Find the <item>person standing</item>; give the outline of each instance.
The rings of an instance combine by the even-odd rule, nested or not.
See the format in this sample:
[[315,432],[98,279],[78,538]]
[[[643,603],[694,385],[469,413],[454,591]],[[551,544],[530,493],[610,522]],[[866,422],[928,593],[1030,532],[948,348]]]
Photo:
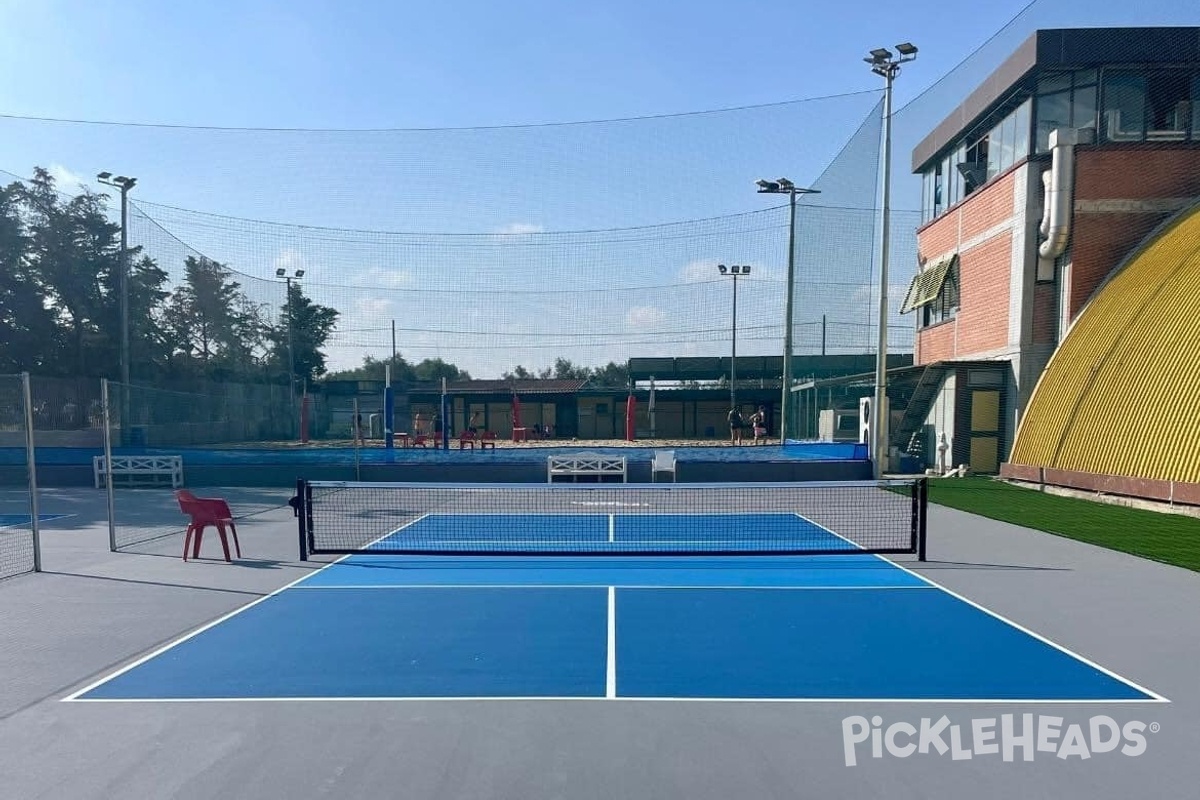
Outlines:
[[753,430],[754,444],[766,444],[766,415],[765,406],[760,405],[757,410],[752,416],[750,421]]
[[730,409],[728,414],[731,436],[731,444],[736,445],[742,443],[742,430],[744,426],[744,422],[739,408],[735,406]]

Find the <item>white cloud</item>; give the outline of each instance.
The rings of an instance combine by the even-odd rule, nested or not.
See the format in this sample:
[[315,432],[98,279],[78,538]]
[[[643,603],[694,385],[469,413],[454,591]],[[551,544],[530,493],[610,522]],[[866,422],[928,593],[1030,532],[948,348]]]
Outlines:
[[368,318],[368,323],[373,318],[390,314],[392,305],[391,300],[383,298],[361,298],[356,301],[355,307],[358,314]]
[[272,265],[272,271],[282,268],[290,273],[297,269],[307,269],[305,260],[300,252],[294,249],[284,247],[274,259]]
[[535,234],[544,232],[544,226],[530,223],[513,222],[496,229],[495,233],[505,235]]
[[391,289],[404,289],[413,287],[416,282],[414,273],[408,269],[402,269],[379,267],[372,267],[358,274],[353,282],[360,287]]
[[71,193],[86,187],[86,182],[84,178],[61,164],[53,163],[48,169],[49,173],[54,180],[59,190],[69,193]]
[[642,306],[629,309],[625,317],[626,326],[632,330],[643,331],[648,331],[660,329],[667,316],[661,309],[651,306]]
[[694,283],[699,282],[705,282],[713,280],[720,275],[717,270],[717,261],[713,260],[698,260],[687,263],[679,272],[680,279],[684,282]]

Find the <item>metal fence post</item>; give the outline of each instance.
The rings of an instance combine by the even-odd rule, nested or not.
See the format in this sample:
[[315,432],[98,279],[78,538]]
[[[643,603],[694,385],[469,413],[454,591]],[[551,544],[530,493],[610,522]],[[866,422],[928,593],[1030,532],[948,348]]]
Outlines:
[[110,549],[113,553],[117,551],[115,512],[115,497],[111,472],[112,457],[111,420],[109,383],[108,379],[101,379],[101,393],[103,412],[104,473],[105,477],[104,482],[107,498],[109,538]]
[[28,372],[21,372],[21,378],[26,434],[27,470],[34,566],[34,572],[41,572],[41,556],[38,493],[34,423],[32,404],[31,380]]

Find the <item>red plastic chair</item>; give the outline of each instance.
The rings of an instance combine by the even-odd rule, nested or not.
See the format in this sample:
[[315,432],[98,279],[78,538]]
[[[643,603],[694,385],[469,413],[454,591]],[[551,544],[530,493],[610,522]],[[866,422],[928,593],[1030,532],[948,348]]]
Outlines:
[[191,559],[199,558],[204,529],[210,525],[216,528],[221,540],[225,561],[231,562],[226,526],[232,531],[237,558],[241,558],[240,545],[232,513],[226,501],[219,498],[199,498],[187,490],[177,490],[175,494],[182,513],[191,518],[185,537],[183,549],[183,560],[187,561],[189,546],[192,550]]

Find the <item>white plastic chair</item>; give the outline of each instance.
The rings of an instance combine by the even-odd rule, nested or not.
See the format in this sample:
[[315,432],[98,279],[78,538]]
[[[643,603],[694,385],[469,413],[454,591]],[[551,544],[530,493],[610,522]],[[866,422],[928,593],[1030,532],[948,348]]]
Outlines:
[[676,481],[676,460],[673,450],[655,451],[652,463],[652,482],[657,482],[657,475],[663,472],[670,473],[672,482]]

